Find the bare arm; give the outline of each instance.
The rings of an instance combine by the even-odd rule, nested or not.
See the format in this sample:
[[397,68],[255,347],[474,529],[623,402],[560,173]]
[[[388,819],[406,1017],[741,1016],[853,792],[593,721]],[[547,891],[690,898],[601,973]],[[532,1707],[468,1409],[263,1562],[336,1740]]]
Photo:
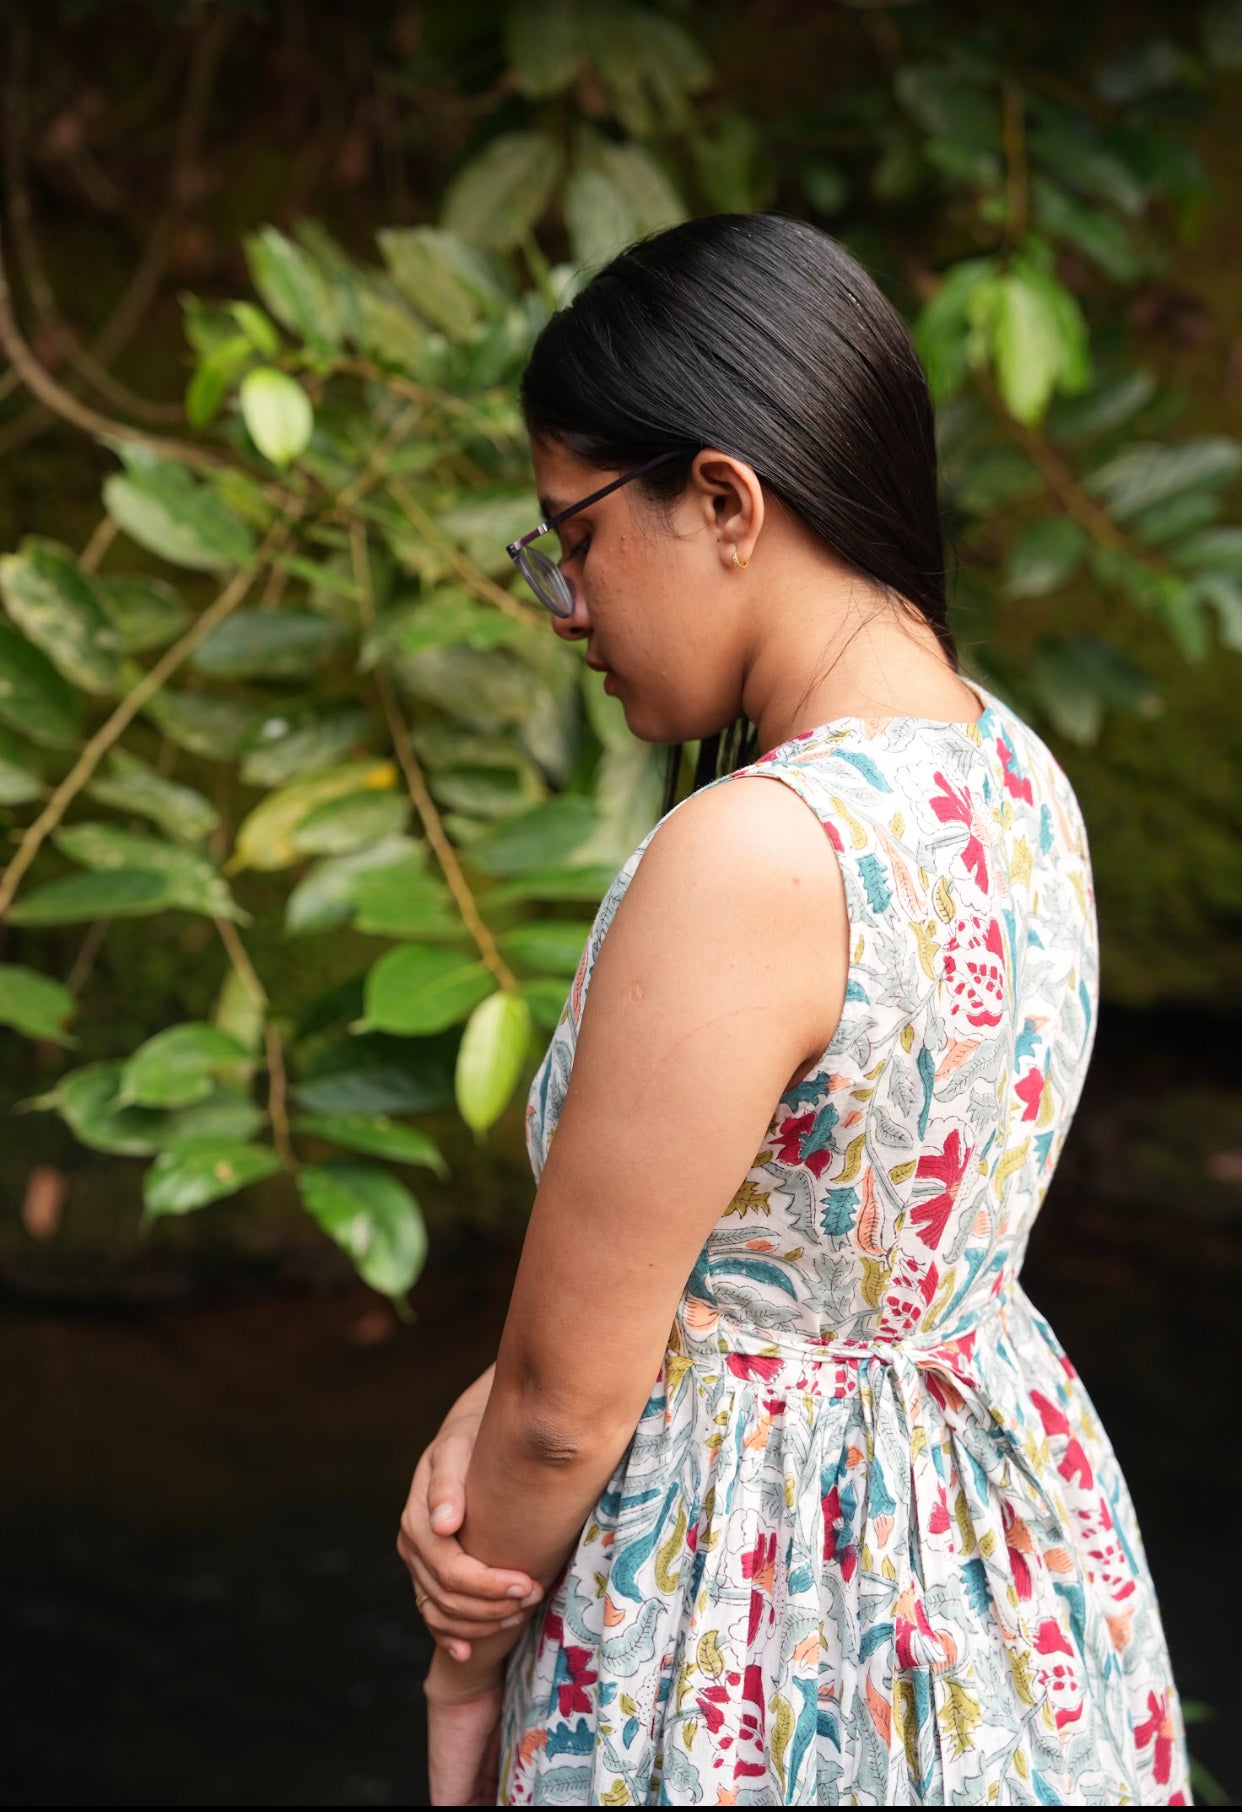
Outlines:
[[[745,778],[689,801],[654,837],[618,909],[592,976],[570,1086],[535,1202],[467,1483],[463,1546],[478,1559],[523,1567],[545,1586],[554,1580],[631,1436],[656,1379],[680,1295],[707,1234],[753,1163],[790,1074],[828,1045],[840,1014],[848,965],[848,924],[841,879],[830,843],[808,808],[785,787]],[[516,1638],[508,1632],[477,1644],[459,1682],[485,1677]],[[439,1674],[447,1687],[457,1665],[446,1661]]]

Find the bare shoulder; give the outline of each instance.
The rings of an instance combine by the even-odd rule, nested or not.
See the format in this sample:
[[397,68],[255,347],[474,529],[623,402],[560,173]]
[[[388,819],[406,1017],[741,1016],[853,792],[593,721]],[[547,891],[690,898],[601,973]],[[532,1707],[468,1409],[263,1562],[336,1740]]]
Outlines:
[[699,888],[724,884],[726,894],[734,898],[748,893],[769,902],[808,889],[825,888],[833,899],[843,897],[837,860],[827,831],[810,806],[790,787],[776,778],[743,775],[695,794],[658,826],[636,874],[647,870],[649,883],[680,884]]

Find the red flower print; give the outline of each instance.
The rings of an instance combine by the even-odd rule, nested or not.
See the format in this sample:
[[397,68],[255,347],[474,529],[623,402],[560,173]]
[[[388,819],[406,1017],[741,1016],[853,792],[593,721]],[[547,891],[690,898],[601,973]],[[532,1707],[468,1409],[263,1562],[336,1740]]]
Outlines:
[[696,1694],[698,1708],[708,1730],[714,1734],[720,1731],[724,1721],[723,1705],[728,1701],[728,1687],[724,1685],[714,1685],[705,1688]]
[[1068,1481],[1077,1480],[1084,1489],[1090,1489],[1093,1484],[1093,1472],[1087,1456],[1080,1442],[1073,1436],[1070,1423],[1061,1411],[1039,1392],[1033,1391],[1030,1399],[1040,1415],[1045,1434],[1070,1437],[1063,1457],[1058,1467],[1059,1474]]
[[1030,780],[1018,776],[1015,770],[1016,756],[1003,737],[997,737],[996,742],[997,750],[1003,766],[1003,778],[1005,791],[1029,804],[1033,804],[1033,794]]
[[1167,1694],[1158,1695],[1152,1690],[1148,1695],[1149,1718],[1135,1728],[1135,1737],[1140,1749],[1155,1739],[1154,1773],[1157,1783],[1164,1784],[1168,1782],[1172,1752],[1172,1721],[1168,1714]]
[[824,1145],[803,1155],[803,1142],[811,1133],[818,1115],[813,1109],[803,1114],[785,1119],[778,1132],[778,1155],[782,1162],[789,1164],[804,1164],[816,1178],[820,1177],[832,1161],[834,1154],[830,1146]]
[[757,1378],[770,1382],[779,1371],[782,1362],[780,1357],[751,1354],[729,1353],[726,1357],[726,1368],[739,1378],[746,1380]]
[[931,1176],[943,1184],[942,1192],[912,1208],[912,1218],[925,1244],[934,1249],[942,1239],[968,1164],[973,1154],[973,1147],[962,1148],[959,1133],[955,1128],[949,1135],[941,1152],[926,1153],[918,1159],[916,1175],[920,1178]]
[[593,1651],[580,1646],[565,1646],[561,1652],[569,1676],[568,1680],[561,1680],[557,1687],[559,1712],[562,1717],[568,1717],[576,1712],[591,1713],[592,1701],[585,1688],[597,1681],[598,1675],[589,1665]]
[[973,917],[958,920],[943,952],[943,969],[952,1009],[964,1012],[969,1024],[977,1028],[998,1026],[1002,1020],[1004,1004],[1004,945],[999,923],[992,918],[984,932],[981,919]]
[[959,822],[966,826],[970,833],[962,853],[962,859],[966,867],[973,872],[976,881],[981,890],[986,890],[988,885],[985,850],[973,827],[973,803],[969,789],[955,789],[938,770],[934,775],[935,783],[943,789],[944,797],[933,796],[930,801],[933,810],[942,823]]
[[1015,1092],[1026,1105],[1022,1117],[1024,1122],[1033,1120],[1037,1117],[1044,1087],[1044,1075],[1038,1067],[1033,1067],[1023,1079],[1015,1085]]

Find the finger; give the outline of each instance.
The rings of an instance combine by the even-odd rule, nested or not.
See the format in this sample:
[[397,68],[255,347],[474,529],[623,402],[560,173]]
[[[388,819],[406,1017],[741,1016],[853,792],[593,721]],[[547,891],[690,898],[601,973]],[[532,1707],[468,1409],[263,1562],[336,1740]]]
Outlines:
[[468,1434],[465,1430],[452,1431],[439,1437],[430,1449],[427,1491],[428,1517],[434,1532],[442,1536],[453,1533],[461,1526],[465,1513],[465,1481],[477,1431],[476,1425],[471,1424]]
[[502,1604],[529,1600],[537,1602],[543,1595],[541,1586],[527,1573],[512,1569],[491,1567],[466,1554],[455,1537],[439,1538],[433,1534],[414,1506],[408,1505],[398,1532],[397,1549],[404,1564],[411,1570],[416,1561],[421,1563],[439,1595],[482,1599]]
[[517,1617],[537,1602],[537,1597],[523,1600],[479,1598],[445,1591],[421,1561],[416,1558],[409,1569],[416,1591],[426,1591],[429,1599],[435,1603],[441,1616],[471,1625],[476,1635],[494,1632],[497,1626]]

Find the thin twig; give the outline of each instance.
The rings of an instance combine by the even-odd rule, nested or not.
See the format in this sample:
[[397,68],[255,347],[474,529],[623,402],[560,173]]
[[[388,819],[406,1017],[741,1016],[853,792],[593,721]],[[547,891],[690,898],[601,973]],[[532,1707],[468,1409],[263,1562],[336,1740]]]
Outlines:
[[62,386],[37,360],[24,339],[16,319],[0,241],[0,345],[20,379],[46,407],[94,437],[144,445],[153,452],[182,463],[201,466],[219,466],[233,463],[224,455],[208,448],[151,434],[104,415],[85,404]]
[[1027,232],[1029,209],[1028,176],[1025,127],[1025,103],[1020,85],[1016,81],[1006,80],[1003,92],[1003,140],[1006,168],[1007,231],[1010,244],[1017,244]]
[[[501,955],[493,935],[483,919],[431,795],[414,749],[391,682],[381,662],[375,668],[375,688],[388,725],[397,758],[427,841],[433,851],[462,918],[479,951],[480,958],[506,990],[517,991],[518,982]],[[360,604],[360,618],[365,629],[375,621],[365,529],[355,518],[350,529],[351,557]]]
[[1099,545],[1111,551],[1121,551],[1126,545],[1126,538],[1108,514],[1094,502],[1057,449],[1039,432],[1014,420],[1001,410],[1009,431],[1040,472],[1048,486],[1069,516],[1079,523]]
[[287,1109],[288,1081],[283,1046],[278,1030],[270,1014],[270,999],[255,969],[235,925],[225,918],[215,917],[214,922],[237,977],[263,1022],[269,1085],[267,1105],[274,1147],[283,1164],[292,1171],[298,1167],[292,1144]]
[[185,633],[121,700],[107,720],[87,742],[69,772],[54,790],[43,810],[23,834],[19,845],[0,882],[0,920],[7,914],[23,877],[49,834],[60,823],[69,805],[91,778],[104,754],[118,741],[133,720],[202,641],[241,604],[268,559],[287,535],[290,524],[283,520],[272,527],[253,557],[235,573],[214,601]]
[[95,528],[81,554],[78,563],[80,570],[89,574],[95,572],[119,531],[119,526],[110,515],[105,514]]
[[493,603],[505,614],[525,627],[540,629],[544,621],[538,613],[524,606],[507,591],[485,575],[451,539],[441,530],[413,496],[399,481],[390,479],[386,488],[424,536],[446,554],[453,569],[471,591],[482,600]]
[[64,979],[63,986],[68,993],[76,996],[88,978],[113,921],[103,918],[91,921],[69,971]]

